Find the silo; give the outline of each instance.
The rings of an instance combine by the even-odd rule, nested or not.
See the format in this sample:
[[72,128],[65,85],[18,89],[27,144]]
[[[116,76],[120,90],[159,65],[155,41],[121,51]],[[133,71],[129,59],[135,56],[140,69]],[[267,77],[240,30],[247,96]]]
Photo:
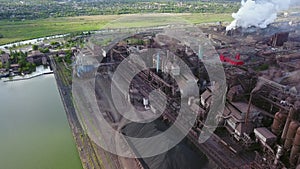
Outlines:
[[284,145],[285,150],[289,150],[292,147],[294,138],[296,134],[297,130],[299,126],[299,122],[295,121],[292,121],[289,126],[288,133],[287,131],[286,139]]
[[292,150],[291,148],[290,160],[290,164],[293,166],[295,166],[297,163],[299,157],[300,147],[300,126],[297,130],[297,132],[294,140]]
[[273,123],[271,127],[272,132],[278,136],[282,130],[284,126],[285,121],[287,117],[287,115],[286,114],[281,112],[277,112],[275,115]]

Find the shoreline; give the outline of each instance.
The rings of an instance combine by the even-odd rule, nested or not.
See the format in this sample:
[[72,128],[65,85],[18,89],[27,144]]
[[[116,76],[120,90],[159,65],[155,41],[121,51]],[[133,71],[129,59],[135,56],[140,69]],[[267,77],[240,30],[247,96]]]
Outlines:
[[97,158],[97,154],[94,149],[92,142],[84,131],[77,117],[74,104],[72,98],[72,88],[73,87],[64,85],[60,76],[58,72],[56,64],[52,57],[51,59],[50,57],[50,62],[53,72],[57,86],[64,109],[66,114],[70,129],[72,133],[73,139],[77,148],[79,157],[81,161],[81,164],[83,169],[87,169],[102,168]]
[[28,80],[41,76],[50,74],[54,74],[54,72],[52,71],[48,72],[39,73],[39,74],[28,77],[26,77],[15,79],[4,80],[3,82],[10,82],[19,81]]

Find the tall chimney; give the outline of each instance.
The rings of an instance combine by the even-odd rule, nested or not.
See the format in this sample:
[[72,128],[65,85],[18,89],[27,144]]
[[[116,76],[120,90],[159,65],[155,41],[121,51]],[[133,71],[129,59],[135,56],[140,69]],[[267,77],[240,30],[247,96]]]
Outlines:
[[157,56],[156,69],[157,74],[159,72],[160,62],[160,55],[161,54],[157,53]]
[[203,55],[204,51],[203,50],[203,46],[201,45],[199,45],[198,57],[200,61],[201,60],[203,59]]
[[291,107],[286,121],[283,131],[281,138],[281,141],[283,144],[286,138],[287,132],[289,128],[290,123],[294,117],[295,111],[296,110],[292,107]]
[[277,165],[279,161],[279,160],[283,154],[283,147],[279,146],[278,145],[277,150],[276,156],[274,161],[274,165]]
[[292,167],[296,166],[297,164],[297,162],[299,157],[300,149],[300,127],[299,127],[296,134],[294,141],[293,146],[291,150],[290,156],[290,160],[289,160]]

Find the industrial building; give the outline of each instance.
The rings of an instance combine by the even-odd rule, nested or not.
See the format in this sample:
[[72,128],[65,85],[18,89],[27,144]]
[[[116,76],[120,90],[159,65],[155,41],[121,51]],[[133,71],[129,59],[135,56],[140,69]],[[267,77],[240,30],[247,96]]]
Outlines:
[[[217,129],[205,143],[200,143],[198,139],[200,132],[209,127],[204,125],[214,100],[212,98],[213,90],[223,85],[210,80],[202,60],[210,57],[209,51],[202,51],[206,49],[199,45],[198,50],[194,50],[193,44],[184,44],[179,40],[162,34],[164,28],[149,29],[135,32],[128,36],[119,31],[113,33],[108,32],[90,40],[90,45],[81,51],[78,58],[77,76],[84,78],[83,74],[87,74],[96,68],[92,66],[96,60],[100,61],[97,70],[100,80],[96,80],[99,86],[103,81],[111,82],[112,75],[123,60],[130,56],[136,57],[135,63],[146,64],[151,63],[150,68],[137,73],[130,83],[129,93],[122,91],[122,84],[117,84],[121,94],[138,109],[158,113],[157,107],[152,105],[160,104],[160,100],[148,100],[151,91],[161,89],[167,97],[167,107],[160,116],[160,119],[169,125],[173,123],[177,117],[179,108],[197,113],[197,119],[187,138],[196,147],[204,153],[221,168],[296,168],[300,163],[300,123],[299,119],[300,107],[300,88],[299,63],[300,43],[299,32],[293,31],[274,32],[270,34],[272,27],[265,29],[270,29],[268,34],[264,34],[266,30],[254,32],[239,32],[239,30],[228,32],[223,29],[218,29],[214,26],[205,26],[200,28],[211,41],[219,56],[225,70],[227,90],[224,110],[214,119],[219,122]],[[96,89],[99,106],[105,109],[106,117],[115,125],[122,120],[121,115],[104,105],[105,95]],[[194,76],[190,76],[181,67],[177,61],[169,62],[162,58],[172,58],[174,54],[179,57],[189,66]],[[125,71],[118,75],[125,81],[129,80],[130,72],[134,72],[134,66],[130,67],[123,67]],[[153,49],[158,50],[148,57],[149,63],[138,58]],[[199,86],[199,98],[192,97],[195,91],[190,90],[196,82]],[[114,39],[108,44],[99,43],[99,41],[116,36],[122,37]],[[188,106],[180,105],[182,98],[188,100]],[[183,85],[184,89],[178,87]]]

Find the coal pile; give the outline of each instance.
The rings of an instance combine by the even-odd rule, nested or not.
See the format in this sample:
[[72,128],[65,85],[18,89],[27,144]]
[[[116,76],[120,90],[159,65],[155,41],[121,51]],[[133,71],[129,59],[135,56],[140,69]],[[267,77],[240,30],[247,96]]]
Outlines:
[[[209,162],[208,158],[202,153],[193,151],[193,148],[188,144],[186,140],[184,140],[169,151],[159,155],[152,157],[141,159],[142,162],[145,168],[154,169],[195,169],[208,168],[207,166]],[[154,121],[146,124],[138,123],[131,123],[127,125],[122,129],[122,133],[128,136],[139,138],[146,138],[154,136],[159,134],[168,129],[168,126],[163,123],[163,122],[159,120]]]

